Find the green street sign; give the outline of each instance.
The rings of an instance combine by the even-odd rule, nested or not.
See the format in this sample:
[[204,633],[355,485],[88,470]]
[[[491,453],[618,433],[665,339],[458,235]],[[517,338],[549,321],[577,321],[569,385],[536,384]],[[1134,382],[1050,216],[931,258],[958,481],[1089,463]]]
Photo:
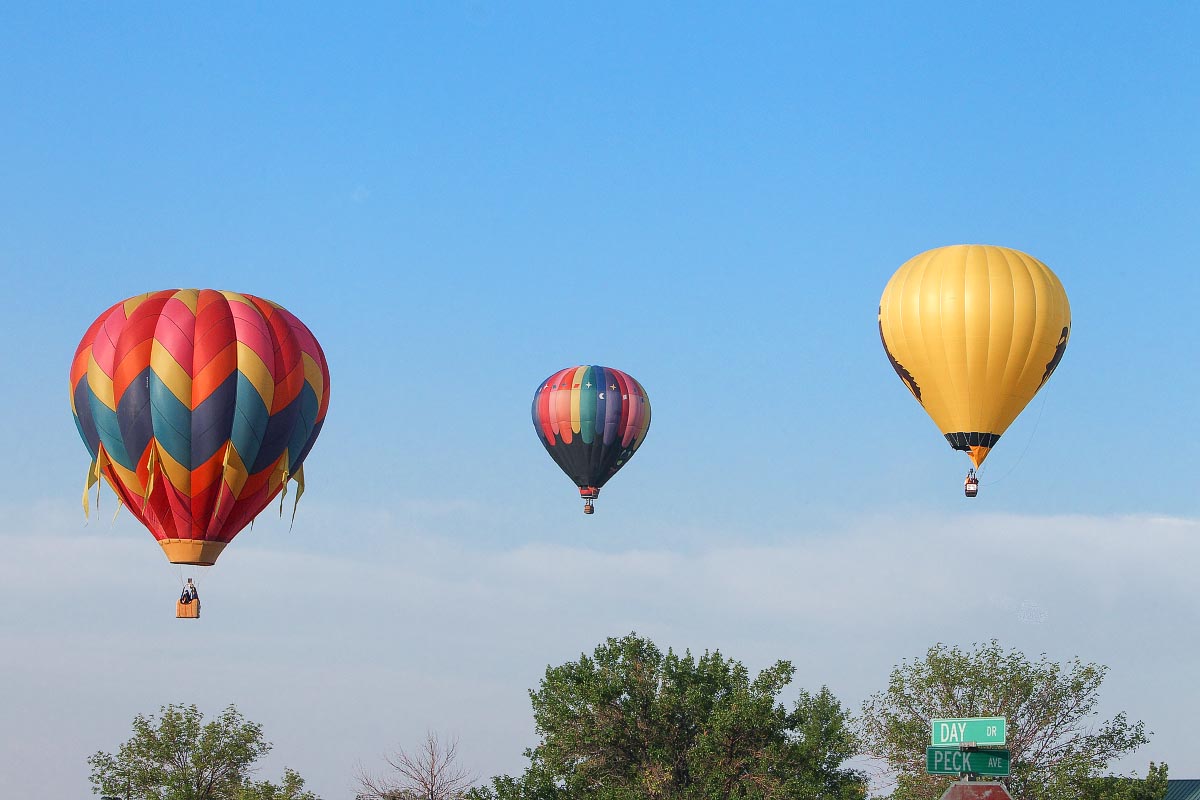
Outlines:
[[1006,721],[1004,717],[981,718],[933,719],[931,725],[932,729],[931,744],[937,746],[972,744],[980,746],[1004,745],[1006,741]]
[[983,776],[1001,777],[1010,775],[1010,751],[1001,749],[987,750],[962,750],[956,747],[931,747],[927,747],[927,760],[926,773],[931,774],[957,774],[970,773]]

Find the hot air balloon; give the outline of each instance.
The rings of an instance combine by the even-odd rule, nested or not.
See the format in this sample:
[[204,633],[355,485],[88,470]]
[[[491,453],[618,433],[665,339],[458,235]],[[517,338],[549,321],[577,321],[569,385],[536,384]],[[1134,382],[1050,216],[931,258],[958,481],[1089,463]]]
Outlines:
[[628,374],[608,367],[583,365],[560,370],[542,382],[535,393],[532,405],[533,424],[544,447],[558,465],[576,484],[584,501],[584,514],[594,514],[593,502],[606,482],[629,461],[645,439],[651,416],[650,402],[642,386]]
[[[979,468],[1010,424],[1051,376],[1061,360],[1071,333],[1070,305],[1061,282],[1045,264],[1018,250],[991,245],[957,245],[931,249],[902,264],[886,285],[879,306],[879,331],[887,357],[900,379],[933,420],[952,448],[968,453],[975,468]],[[978,492],[978,479],[973,468],[964,484],[969,498]]]
[[297,502],[304,489],[303,464],[321,429],[329,404],[329,371],[323,352],[308,328],[284,308],[255,296],[222,291],[185,289],[144,294],[113,305],[97,318],[80,341],[70,371],[71,404],[77,428],[92,458],[83,500],[86,512],[89,490],[102,476],[134,516],[153,534],[171,563],[210,567],[237,533],[295,480]]

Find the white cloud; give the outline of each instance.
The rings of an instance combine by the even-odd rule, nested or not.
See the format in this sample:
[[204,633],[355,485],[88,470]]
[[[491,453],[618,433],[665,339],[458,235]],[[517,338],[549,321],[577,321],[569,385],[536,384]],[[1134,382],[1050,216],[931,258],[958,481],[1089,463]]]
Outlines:
[[1063,660],[1075,655],[1113,667],[1102,696],[1107,716],[1124,708],[1156,732],[1151,744],[1123,767],[1143,769],[1149,759],[1170,761],[1176,777],[1200,774],[1186,721],[1200,712],[1196,693],[1179,689],[1194,680],[1200,602],[1193,566],[1200,562],[1200,521],[1190,519],[981,516],[924,520],[858,519],[833,532],[798,532],[789,543],[708,545],[687,553],[650,548],[611,553],[560,544],[484,550],[408,529],[388,514],[341,521],[325,535],[354,537],[364,545],[335,555],[317,551],[317,538],[287,534],[277,521],[234,543],[215,569],[198,574],[205,614],[197,624],[172,619],[180,574],[132,524],[88,526],[57,511],[9,511],[0,540],[0,678],[6,688],[6,724],[0,734],[0,796],[67,796],[87,793],[85,756],[98,749],[114,749],[127,733],[132,716],[168,702],[195,702],[211,712],[233,701],[277,744],[263,774],[276,778],[285,764],[296,767],[326,799],[351,796],[356,763],[375,769],[386,749],[415,742],[427,728],[459,734],[467,765],[483,775],[519,770],[533,734],[526,690],[536,685],[546,665],[573,659],[606,637],[636,630],[666,647],[720,650],[758,669],[781,657],[796,663],[798,687],[828,685],[852,708],[885,684],[892,665],[938,641],[965,644],[997,637],[1005,645]]

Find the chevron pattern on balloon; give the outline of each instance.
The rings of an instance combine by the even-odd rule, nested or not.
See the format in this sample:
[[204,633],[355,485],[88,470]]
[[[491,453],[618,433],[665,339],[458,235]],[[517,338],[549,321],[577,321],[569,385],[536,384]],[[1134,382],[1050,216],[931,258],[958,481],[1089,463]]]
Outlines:
[[124,503],[163,546],[172,562],[211,563],[222,548],[294,479],[303,491],[302,465],[322,427],[329,403],[329,371],[323,352],[310,330],[285,308],[256,296],[205,289],[184,289],[147,293],[115,304],[96,319],[79,344],[70,371],[72,409],[79,432],[93,458],[89,486],[102,475]]

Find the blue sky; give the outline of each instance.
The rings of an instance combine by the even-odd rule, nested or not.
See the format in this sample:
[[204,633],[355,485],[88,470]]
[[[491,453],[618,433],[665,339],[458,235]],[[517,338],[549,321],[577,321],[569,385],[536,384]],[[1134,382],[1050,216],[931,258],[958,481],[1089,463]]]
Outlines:
[[[874,621],[889,632],[857,682],[838,687],[862,635],[828,636],[802,680],[830,684],[851,704],[884,684],[891,665],[939,641],[967,642],[1009,632],[1006,644],[1116,664],[1125,637],[1196,629],[1200,593],[1174,570],[1192,545],[1163,531],[1194,530],[1200,513],[1191,475],[1197,391],[1195,311],[1200,119],[1197,9],[1183,4],[1088,8],[1034,4],[856,5],[508,5],[474,2],[393,6],[33,6],[0,11],[0,203],[6,384],[0,410],[13,424],[0,475],[13,575],[40,575],[115,608],[101,643],[117,675],[138,672],[120,653],[162,641],[164,659],[205,646],[267,665],[345,624],[327,613],[262,632],[237,562],[290,565],[318,607],[361,582],[319,580],[323,567],[424,572],[429,590],[511,610],[509,636],[530,641],[487,674],[412,661],[409,702],[435,696],[435,673],[482,773],[520,768],[519,747],[470,741],[472,729],[531,737],[524,692],[545,667],[635,627],[678,647],[718,647],[754,663],[802,655],[806,629],[716,615],[710,624],[654,589],[659,579],[691,598],[687,568],[723,552],[792,553],[797,586],[813,579],[805,564],[886,586],[909,599]],[[236,542],[207,580],[225,588],[227,610],[199,633],[157,624],[176,577],[132,519],[82,521],[77,505],[87,459],[69,418],[66,372],[86,325],[112,301],[169,286],[207,286],[261,294],[296,312],[323,343],[331,366],[332,410],[307,466],[308,490],[292,533],[266,522]],[[1072,302],[1074,333],[1059,370],[990,457],[980,500],[967,506],[959,489],[967,459],[951,451],[891,371],[879,344],[874,312],[885,281],[902,262],[929,247],[964,242],[1004,244],[1038,256],[1060,275]],[[637,376],[655,405],[647,443],[584,519],[572,486],[542,451],[527,415],[533,389],[552,371],[574,363],[605,363]],[[895,530],[927,576],[947,575],[946,530],[994,558],[967,570],[1032,588],[987,601],[1003,616],[1027,601],[1047,610],[1045,625],[940,628],[921,616],[933,590],[860,560],[855,548]],[[68,646],[88,623],[14,578],[0,617],[0,649]],[[127,678],[115,701],[71,712],[90,720],[65,761],[114,745],[134,714],[183,697]],[[494,570],[529,553],[552,574],[559,555],[596,573],[649,564],[618,603],[597,588],[578,596]],[[390,728],[354,699],[337,724],[379,735],[359,742],[362,760],[441,723],[398,702]],[[315,731],[292,762],[328,797],[346,796],[345,764],[327,762]],[[37,656],[6,666],[7,682],[25,689],[31,721],[48,701],[35,676],[45,669]],[[214,681],[197,689],[214,706],[272,696],[251,680]],[[1139,664],[1109,680],[1130,684],[1114,708],[1164,707],[1165,686],[1136,686]],[[404,663],[414,635],[400,613],[376,645],[381,663]],[[1177,778],[1200,774],[1200,762],[1158,739],[1131,764],[1168,755]],[[418,627],[420,638],[465,661],[479,659],[474,642]],[[1105,628],[1078,622],[1126,591],[1131,599]],[[578,613],[573,623],[529,633],[552,603]],[[848,593],[811,618],[858,613],[863,593]],[[283,694],[261,711],[269,732],[287,719]],[[1076,525],[1133,536],[1126,545],[1077,533]],[[83,767],[64,773],[63,791],[85,791]],[[1060,564],[1061,590],[1038,582],[1048,563]],[[508,606],[502,595],[517,585],[531,605]],[[1116,569],[1134,557],[1151,560],[1133,575]],[[1088,577],[1111,572],[1120,590]]]

